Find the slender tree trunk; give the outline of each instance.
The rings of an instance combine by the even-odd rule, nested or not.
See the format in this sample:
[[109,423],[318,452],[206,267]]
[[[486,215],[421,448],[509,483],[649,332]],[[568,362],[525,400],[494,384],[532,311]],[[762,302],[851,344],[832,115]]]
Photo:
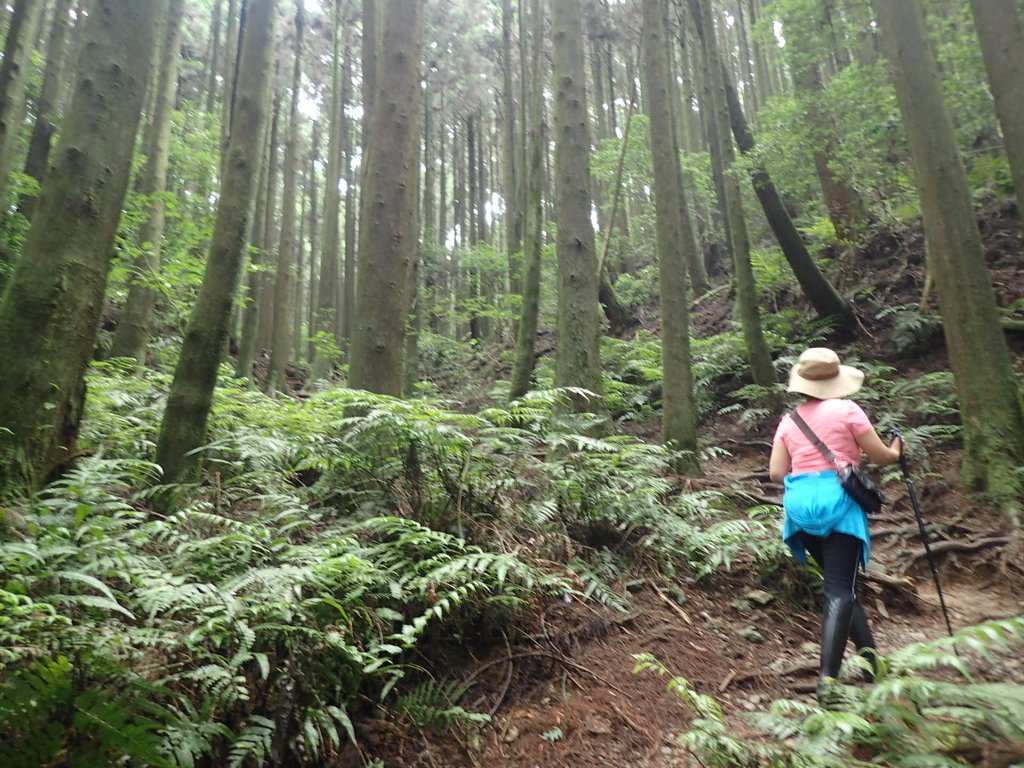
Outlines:
[[367,148],[367,169],[361,203],[358,294],[350,367],[351,387],[400,396],[403,382],[403,354],[407,313],[410,305],[411,283],[416,253],[415,211],[417,194],[415,164],[418,159],[420,104],[420,65],[424,25],[422,0],[383,0],[383,30]]
[[643,0],[643,44],[644,104],[650,120],[649,140],[654,168],[654,183],[662,333],[663,387],[662,437],[665,444],[682,453],[683,458],[678,468],[688,474],[700,473],[696,450],[696,409],[693,392],[688,311],[689,296],[685,251],[696,252],[678,165],[679,161],[673,137],[672,89],[667,56],[662,0]]
[[[598,301],[599,279],[591,218],[592,201],[589,156],[591,151],[590,118],[587,103],[581,0],[551,0],[553,85],[555,93],[555,199],[559,214],[556,247],[558,256],[559,283],[555,383],[557,387],[577,387],[601,394],[601,386],[599,305]],[[595,408],[596,404],[578,398],[574,400],[576,408]]]
[[721,202],[727,225],[726,230],[733,263],[737,308],[743,332],[747,356],[754,384],[768,387],[776,381],[771,355],[763,335],[756,288],[750,258],[750,246],[738,177],[731,171],[735,158],[732,141],[724,81],[726,69],[724,60],[720,56],[710,6],[710,0],[690,0],[697,30],[704,48],[705,66],[709,81],[708,119],[714,143],[718,145],[718,160],[720,167],[716,168],[725,197]]
[[[279,134],[281,97],[279,92],[275,90],[271,118],[270,145],[268,149],[268,165],[266,207],[264,215],[264,228],[262,234],[264,267],[276,265],[279,242],[279,231],[277,213]],[[268,269],[259,274],[259,288],[256,299],[259,303],[258,318],[257,352],[261,355],[266,355],[268,360],[273,335],[274,319],[273,284]]]
[[1022,481],[1019,469],[1024,462],[1024,407],[999,319],[951,115],[944,100],[938,70],[929,46],[918,0],[898,3],[875,0],[874,5],[907,132],[915,177],[921,200],[927,250],[937,295],[951,367],[955,377],[964,435],[962,481],[968,489],[984,492],[1003,505],[1014,528],[1018,528]]
[[224,36],[225,40],[224,47],[223,78],[224,92],[221,104],[222,108],[221,123],[221,141],[222,161],[229,141],[232,124],[232,105],[234,98],[232,89],[237,80],[235,74],[239,47],[240,31],[239,0],[228,0],[228,5]]
[[205,113],[213,114],[216,106],[218,89],[217,84],[217,75],[220,71],[221,43],[223,8],[223,0],[214,0],[210,34],[210,47],[209,68],[207,72],[207,80],[205,90]]
[[130,174],[131,158],[154,47],[161,3],[138,3],[133,0],[98,0],[81,33],[85,43],[73,97],[53,163],[44,180],[36,210],[35,223],[26,237],[21,256],[0,303],[0,349],[5,350],[5,364],[0,369],[0,487],[16,484],[36,488],[73,457],[85,392],[84,374],[93,351],[110,264],[112,248]]
[[[343,172],[346,183],[344,241],[344,256],[343,283],[340,289],[340,323],[337,327],[336,339],[339,345],[348,349],[355,324],[356,292],[356,238],[357,234],[356,181],[353,160],[355,141],[353,134],[354,123],[346,117],[342,124],[343,160]],[[346,49],[342,88],[342,113],[352,91],[352,72],[351,61]]]
[[795,87],[802,100],[805,118],[814,135],[813,158],[825,205],[837,236],[841,241],[855,242],[862,231],[867,220],[867,213],[860,195],[834,167],[835,149],[835,126],[824,103],[824,84],[820,63],[823,48],[828,53],[828,32],[824,16],[825,8],[824,3],[811,10],[794,7],[785,17],[787,35],[787,52]]
[[[320,164],[320,135],[319,124],[314,124],[312,132],[312,141],[308,167],[308,178],[307,187],[309,199],[309,209],[307,222],[310,248],[310,274],[306,321],[308,341],[307,354],[308,361],[313,364],[316,358],[316,350],[312,338],[316,332],[316,316],[322,267],[322,256],[318,234],[320,225],[320,220],[317,169]],[[335,281],[337,284],[337,259],[335,265]]]
[[166,207],[164,195],[166,191],[172,120],[177,89],[177,75],[185,0],[170,0],[158,77],[155,86],[158,95],[154,112],[149,124],[145,148],[146,161],[140,191],[147,201],[146,215],[139,228],[138,247],[140,252],[130,283],[127,301],[112,344],[111,356],[133,358],[141,365],[145,363],[145,354],[150,334],[157,297],[153,284],[159,272]]
[[517,140],[515,91],[513,82],[512,37],[513,13],[511,0],[503,0],[502,11],[503,131],[503,196],[505,201],[506,239],[506,255],[508,263],[509,290],[513,293],[521,293],[521,250],[523,237],[524,215],[520,205],[519,182],[520,169],[517,159],[520,155]]
[[542,257],[542,200],[544,164],[543,124],[545,111],[544,90],[544,17],[541,0],[530,0],[530,15],[532,26],[531,71],[531,96],[527,142],[529,150],[528,165],[524,170],[527,184],[527,204],[525,208],[524,245],[524,265],[522,306],[516,338],[516,347],[510,394],[512,400],[521,397],[530,390],[535,361],[535,346],[538,326]]
[[[334,2],[334,14],[330,84],[328,142],[320,277],[312,335],[321,337],[313,363],[311,379],[327,379],[333,366],[339,361],[334,359],[329,345],[324,343],[328,338],[333,341],[337,339],[334,330],[338,322],[338,295],[340,248],[340,182],[342,175],[342,135],[344,116],[341,74],[342,17],[340,0]],[[346,44],[345,51],[347,60],[349,48]]]
[[267,121],[261,146],[257,193],[251,230],[250,267],[247,281],[238,354],[236,360],[236,377],[248,379],[250,386],[255,385],[256,380],[253,366],[257,347],[260,305],[260,294],[262,279],[262,268],[265,261],[266,244],[264,240],[270,158],[269,153],[272,129],[271,121]]
[[[73,0],[56,0],[47,47],[47,56],[42,87],[36,106],[36,115],[25,164],[25,173],[38,181],[42,180],[49,157],[58,107],[63,98],[65,73],[65,65],[67,58],[67,35],[70,24],[69,13]],[[34,210],[35,195],[23,195],[19,203],[19,211],[30,221]]]
[[210,252],[202,285],[190,320],[172,382],[158,440],[156,458],[163,468],[165,483],[178,483],[195,478],[198,459],[195,450],[203,445],[223,347],[229,332],[228,325],[247,246],[264,139],[272,77],[271,55],[274,41],[275,0],[248,0],[244,28],[240,37],[240,61],[233,90],[232,122],[234,126],[225,155],[224,172]]
[[25,97],[30,69],[30,56],[45,3],[41,0],[16,0],[4,49],[3,61],[0,65],[0,206],[6,213],[9,190],[9,176],[13,167],[26,106]]
[[286,368],[291,348],[297,265],[296,216],[296,201],[298,166],[299,120],[299,101],[301,92],[302,54],[304,31],[304,17],[302,0],[297,0],[295,19],[295,45],[289,111],[289,125],[284,158],[281,226],[274,294],[274,318],[269,371],[265,388],[267,392],[287,391]]
[[1020,12],[1004,0],[971,0],[971,6],[991,88],[1009,162],[1019,211],[1024,211],[1024,35]]

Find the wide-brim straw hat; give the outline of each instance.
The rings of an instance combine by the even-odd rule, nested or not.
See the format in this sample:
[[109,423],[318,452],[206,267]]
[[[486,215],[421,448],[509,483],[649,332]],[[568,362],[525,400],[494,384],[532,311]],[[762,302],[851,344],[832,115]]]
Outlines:
[[790,373],[788,391],[801,393],[819,399],[830,399],[846,397],[860,390],[864,379],[864,373],[853,367],[841,364],[838,355],[829,348],[810,348],[802,353]]

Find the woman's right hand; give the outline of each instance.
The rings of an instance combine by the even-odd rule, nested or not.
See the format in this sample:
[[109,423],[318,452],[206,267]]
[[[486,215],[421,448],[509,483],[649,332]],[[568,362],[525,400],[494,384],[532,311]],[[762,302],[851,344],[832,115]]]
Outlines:
[[890,444],[889,449],[895,453],[895,461],[898,461],[904,455],[905,449],[905,443],[901,435],[897,434]]

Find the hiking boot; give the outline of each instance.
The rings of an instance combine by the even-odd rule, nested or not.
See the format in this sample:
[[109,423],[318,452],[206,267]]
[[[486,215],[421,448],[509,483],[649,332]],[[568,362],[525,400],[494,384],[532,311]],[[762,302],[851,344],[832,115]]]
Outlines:
[[859,601],[855,601],[852,612],[849,631],[849,635],[860,655],[868,661],[871,669],[860,669],[865,683],[874,683],[881,671],[878,656],[877,648],[862,606]]
[[820,669],[819,680],[826,678],[837,678],[850,632],[852,615],[856,604],[851,597],[825,597],[820,654]]

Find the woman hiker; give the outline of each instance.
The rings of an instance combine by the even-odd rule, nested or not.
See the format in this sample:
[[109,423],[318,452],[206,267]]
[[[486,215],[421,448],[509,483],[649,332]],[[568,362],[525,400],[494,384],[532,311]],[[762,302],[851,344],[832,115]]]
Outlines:
[[[876,646],[855,590],[858,568],[867,566],[871,547],[866,513],[840,486],[835,463],[830,462],[787,412],[781,420],[774,437],[768,474],[774,482],[784,482],[784,539],[798,561],[805,564],[808,552],[824,573],[824,604],[818,685],[819,702],[825,697],[832,681],[837,677],[848,638],[875,664],[873,652]],[[841,365],[836,352],[825,348],[811,348],[802,353],[790,373],[788,391],[804,394],[807,399],[794,409],[818,438],[830,449],[839,465],[858,465],[862,450],[875,464],[892,464],[899,460],[903,447],[899,436],[886,447],[861,407],[847,398],[861,388],[865,374],[851,366]]]

